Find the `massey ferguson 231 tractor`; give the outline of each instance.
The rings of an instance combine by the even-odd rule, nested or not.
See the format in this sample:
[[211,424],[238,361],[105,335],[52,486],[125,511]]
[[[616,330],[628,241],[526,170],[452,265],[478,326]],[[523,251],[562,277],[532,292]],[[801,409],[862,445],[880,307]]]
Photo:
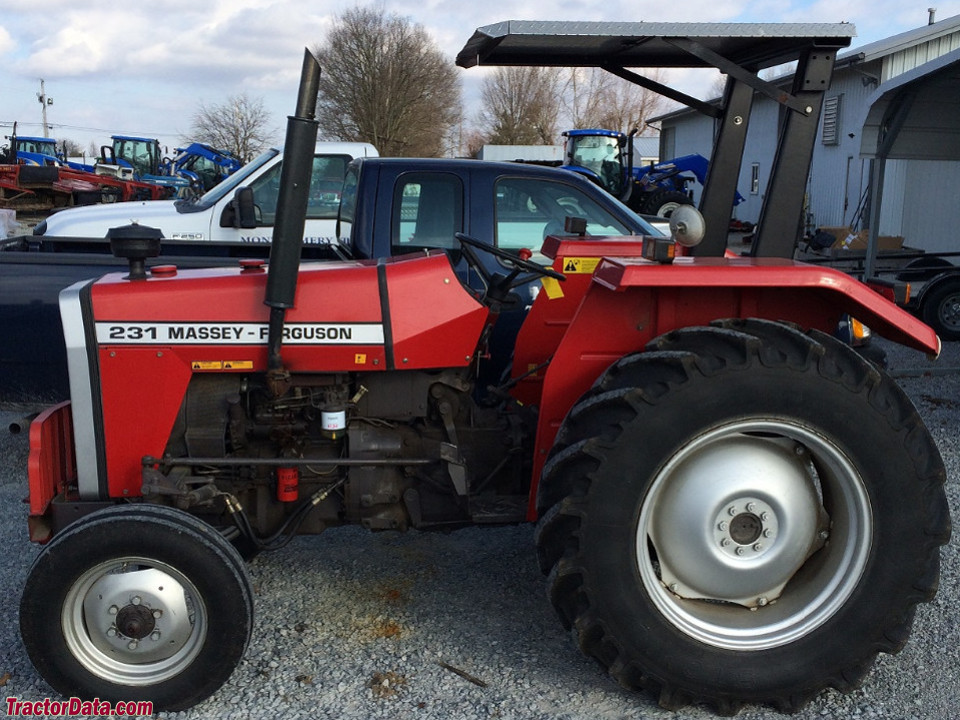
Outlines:
[[[833,335],[842,317],[855,317],[882,335],[935,357],[941,348],[935,333],[874,290],[842,274],[776,257],[725,258],[705,239],[690,251],[665,238],[548,237],[542,249],[552,268],[498,248],[491,238],[460,237],[462,254],[485,283],[481,292],[460,281],[445,251],[298,266],[319,68],[308,54],[296,112],[289,122],[281,206],[269,263],[210,270],[143,269],[157,242],[145,230],[114,239],[118,253],[130,258],[130,271],[71,286],[61,295],[72,399],[39,415],[31,428],[30,533],[42,546],[21,598],[21,634],[32,661],[51,687],[69,697],[154,701],[155,709],[184,709],[215,693],[241,661],[253,626],[253,595],[242,556],[280,547],[292,536],[350,523],[381,531],[536,521],[537,553],[557,612],[582,647],[627,688],[649,690],[668,708],[699,701],[728,714],[747,702],[795,710],[824,688],[855,688],[879,651],[896,652],[907,641],[916,604],[933,598],[939,579],[939,549],[951,533],[939,452],[910,402],[891,378]],[[534,58],[547,59],[553,36],[587,62],[592,48],[622,50],[629,65],[684,64],[683,58],[720,57],[731,79],[718,137],[725,143],[742,131],[759,69],[800,55],[801,87],[786,96],[787,111],[809,122],[785,122],[782,161],[766,201],[791,216],[759,222],[758,243],[779,224],[795,239],[805,172],[802,131],[815,122],[837,48],[849,43],[850,25],[716,27],[615,23],[617,36],[576,23],[576,33],[553,29]],[[498,314],[516,302],[518,287],[535,279],[543,283],[511,348],[512,375],[495,388],[477,386]],[[460,57],[464,65],[520,56],[539,41],[505,24],[479,30]],[[674,240],[692,246],[696,221],[676,213]],[[737,173],[730,179],[715,174],[706,192],[726,194],[727,221]],[[715,150],[711,172],[730,170],[729,147]],[[502,260],[502,272],[489,272],[485,252]]]

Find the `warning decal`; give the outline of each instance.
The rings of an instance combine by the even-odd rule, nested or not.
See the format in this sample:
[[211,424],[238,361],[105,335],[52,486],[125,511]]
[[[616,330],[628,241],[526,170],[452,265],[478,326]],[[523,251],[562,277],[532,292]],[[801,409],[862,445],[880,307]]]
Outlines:
[[198,371],[221,370],[253,370],[253,362],[248,360],[236,360],[232,361],[229,360],[225,361],[192,361],[191,368]]
[[[228,322],[200,323],[163,323],[97,322],[96,327],[97,342],[101,344],[176,345],[267,345],[269,332],[267,323],[234,323]],[[348,324],[334,323],[288,323],[283,330],[283,343],[294,345],[380,345],[384,343],[383,325],[379,323]]]
[[601,258],[591,257],[568,257],[563,260],[563,272],[566,274],[592,274],[599,263]]

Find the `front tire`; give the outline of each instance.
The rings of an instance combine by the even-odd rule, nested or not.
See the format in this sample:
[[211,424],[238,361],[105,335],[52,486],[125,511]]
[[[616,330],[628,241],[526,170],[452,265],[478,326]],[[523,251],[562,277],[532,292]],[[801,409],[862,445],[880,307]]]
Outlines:
[[210,526],[183,512],[162,506],[135,504],[104,509],[79,520],[54,537],[35,560],[24,588],[20,609],[21,636],[33,664],[48,683],[65,696],[85,699],[153,701],[155,710],[178,710],[190,707],[212,694],[226,681],[243,656],[253,625],[253,593],[242,561],[232,546]]
[[908,399],[894,383],[844,345],[821,333],[804,334],[778,323],[749,320],[673,332],[652,342],[647,351],[616,363],[569,414],[543,475],[539,496],[538,554],[550,581],[550,598],[565,624],[575,629],[582,650],[599,660],[625,687],[652,689],[666,708],[704,701],[722,712],[734,712],[744,702],[769,704],[795,711],[826,686],[848,691],[859,683],[878,651],[897,652],[908,637],[916,604],[934,596],[939,576],[939,546],[949,538],[950,525],[943,487],[945,472],[938,451]]
[[658,216],[664,218],[669,218],[676,209],[683,205],[693,205],[693,202],[687,194],[683,192],[675,190],[661,189],[650,193],[642,200],[640,213]]

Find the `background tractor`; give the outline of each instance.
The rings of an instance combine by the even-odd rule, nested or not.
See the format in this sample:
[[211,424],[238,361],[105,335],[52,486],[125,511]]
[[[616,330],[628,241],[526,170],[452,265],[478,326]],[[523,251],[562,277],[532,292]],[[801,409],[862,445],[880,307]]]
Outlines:
[[[679,205],[694,205],[692,193],[688,186],[693,181],[705,184],[710,162],[700,154],[693,154],[643,166],[634,166],[633,133],[596,129],[577,129],[564,131],[565,143],[564,159],[561,167],[585,175],[640,214],[668,218]],[[737,192],[734,205],[743,202],[743,197]]]

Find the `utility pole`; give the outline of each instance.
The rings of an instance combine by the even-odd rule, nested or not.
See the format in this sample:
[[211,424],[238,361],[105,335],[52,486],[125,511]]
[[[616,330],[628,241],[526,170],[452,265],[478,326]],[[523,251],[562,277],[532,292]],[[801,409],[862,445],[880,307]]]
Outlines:
[[38,100],[41,104],[42,108],[42,117],[43,137],[49,138],[47,120],[47,106],[53,104],[53,99],[46,97],[44,85],[44,79],[40,78],[40,91],[37,95]]

